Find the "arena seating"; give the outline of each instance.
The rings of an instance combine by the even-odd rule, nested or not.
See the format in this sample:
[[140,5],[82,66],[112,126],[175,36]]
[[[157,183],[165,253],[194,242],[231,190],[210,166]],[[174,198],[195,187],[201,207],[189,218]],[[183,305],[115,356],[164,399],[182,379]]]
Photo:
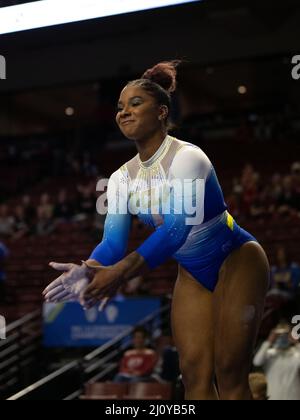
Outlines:
[[85,394],[79,398],[83,400],[92,399],[103,399],[107,400],[112,399],[123,399],[128,393],[128,384],[117,383],[109,382],[98,382],[94,383],[90,383],[85,386]]
[[118,399],[145,400],[170,400],[172,396],[172,384],[166,384],[147,382],[134,383],[130,384],[121,384],[109,382],[100,382],[86,385],[85,390],[85,394],[79,397],[82,400]]
[[[54,233],[46,237],[34,237],[24,238],[17,241],[8,241],[7,245],[12,252],[6,266],[8,299],[14,306],[8,305],[1,310],[12,320],[41,305],[42,301],[41,290],[54,278],[55,272],[47,266],[50,260],[80,262],[81,259],[87,258],[97,241],[90,233],[87,222],[61,224]],[[247,144],[247,154],[244,153],[245,145],[238,143],[220,141],[209,144],[203,148],[215,164],[220,181],[225,191],[230,192],[233,176],[239,176],[244,163],[255,161],[255,167],[263,176],[267,177],[276,171],[286,173],[295,157],[295,148],[299,147],[293,144],[291,148],[286,147],[284,156],[282,152],[282,145],[278,144],[272,146],[272,162],[269,158],[269,144],[254,144],[252,148]],[[300,261],[300,247],[294,246],[300,235],[300,221],[288,222],[283,220],[267,221],[262,224],[247,219],[243,226],[255,235],[265,248],[271,262],[274,263],[275,246],[280,243],[284,244],[293,260]],[[169,261],[150,273],[145,280],[148,286],[148,293],[155,295],[163,295],[172,293],[176,277],[177,269],[175,261]],[[48,177],[32,187],[28,187],[27,193],[33,197],[33,204],[37,204],[40,196],[45,191],[54,197],[62,187],[66,188],[71,195],[75,193],[77,183],[83,181],[80,176]],[[124,156],[117,151],[110,150],[109,158],[102,152],[97,159],[98,163],[105,173],[111,173],[125,160],[130,158],[132,151],[126,151]],[[128,251],[133,251],[152,231],[136,223],[131,234]],[[18,203],[18,195],[9,201],[9,205],[13,207]],[[102,235],[99,231],[99,241]]]

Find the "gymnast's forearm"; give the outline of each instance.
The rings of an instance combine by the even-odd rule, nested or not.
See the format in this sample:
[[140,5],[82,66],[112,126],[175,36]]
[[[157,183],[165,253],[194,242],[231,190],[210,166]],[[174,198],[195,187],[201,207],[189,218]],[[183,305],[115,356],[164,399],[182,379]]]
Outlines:
[[150,270],[150,269],[145,260],[143,256],[141,256],[138,252],[134,251],[124,258],[115,264],[114,267],[119,270],[120,270],[125,281],[129,280],[134,277],[138,275],[143,275],[147,274]]
[[[125,281],[129,280],[134,277],[138,275],[143,275],[147,274],[150,270],[144,258],[140,254],[135,251],[131,253],[113,265],[113,269],[119,271]],[[92,278],[98,270],[96,268],[103,266],[98,260],[90,259],[84,262],[89,271],[88,275]]]

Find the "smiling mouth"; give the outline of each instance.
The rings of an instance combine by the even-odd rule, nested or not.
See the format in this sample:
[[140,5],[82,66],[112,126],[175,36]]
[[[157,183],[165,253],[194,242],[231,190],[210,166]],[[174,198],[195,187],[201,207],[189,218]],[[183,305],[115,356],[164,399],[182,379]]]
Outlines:
[[125,125],[135,122],[132,120],[127,120],[129,121],[125,121],[120,124]]

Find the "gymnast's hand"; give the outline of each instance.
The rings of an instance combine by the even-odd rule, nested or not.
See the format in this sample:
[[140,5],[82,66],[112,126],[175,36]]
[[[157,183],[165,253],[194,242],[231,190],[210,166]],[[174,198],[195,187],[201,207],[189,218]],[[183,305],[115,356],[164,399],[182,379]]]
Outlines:
[[99,308],[100,312],[110,299],[115,296],[120,286],[128,280],[129,280],[138,274],[148,273],[149,268],[144,259],[141,255],[134,251],[123,259],[113,265],[107,266],[102,266],[96,261],[90,260],[85,263],[91,270],[95,270],[92,281],[82,293],[81,303],[86,308],[92,307],[101,301]]
[[82,305],[87,309],[99,303],[100,303],[99,310],[101,311],[110,299],[115,296],[119,288],[124,281],[124,272],[115,265],[110,266],[102,267],[95,267],[96,272],[92,281],[87,287],[85,291],[83,292],[81,300]]
[[56,270],[64,272],[60,276],[48,285],[43,292],[44,297],[47,302],[55,302],[53,303],[72,301],[80,301],[81,294],[85,289],[91,280],[92,269],[89,269],[85,264],[79,265],[68,263],[60,264],[62,263],[51,262],[49,265]]

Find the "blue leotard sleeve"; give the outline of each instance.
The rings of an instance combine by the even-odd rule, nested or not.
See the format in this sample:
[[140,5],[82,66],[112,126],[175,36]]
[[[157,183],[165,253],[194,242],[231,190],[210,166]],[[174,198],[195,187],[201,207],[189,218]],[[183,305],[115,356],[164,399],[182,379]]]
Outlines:
[[171,214],[164,217],[164,223],[136,250],[142,256],[143,256],[148,266],[152,269],[157,267],[174,254],[185,242],[191,230],[192,226],[186,225],[183,217],[179,215]]
[[131,216],[127,209],[127,194],[126,183],[120,170],[117,170],[111,177],[109,181],[107,190],[108,212],[105,220],[103,237],[101,242],[93,251],[89,258],[97,261],[102,265],[106,266],[114,264],[121,260],[125,256],[128,244],[128,241],[131,224]]
[[[180,188],[171,190],[171,209],[170,214],[164,214],[164,223],[136,250],[146,261],[148,266],[152,269],[160,265],[175,253],[185,242],[193,226],[193,225],[202,223],[204,218],[204,208],[205,182],[209,173],[212,168],[211,164],[207,157],[199,150],[190,147],[179,152],[175,157],[170,169],[171,176],[172,180],[177,180],[182,184],[184,181],[184,187],[180,193]],[[194,204],[196,202],[197,214],[186,210],[184,203],[186,199],[191,199],[191,195]]]

